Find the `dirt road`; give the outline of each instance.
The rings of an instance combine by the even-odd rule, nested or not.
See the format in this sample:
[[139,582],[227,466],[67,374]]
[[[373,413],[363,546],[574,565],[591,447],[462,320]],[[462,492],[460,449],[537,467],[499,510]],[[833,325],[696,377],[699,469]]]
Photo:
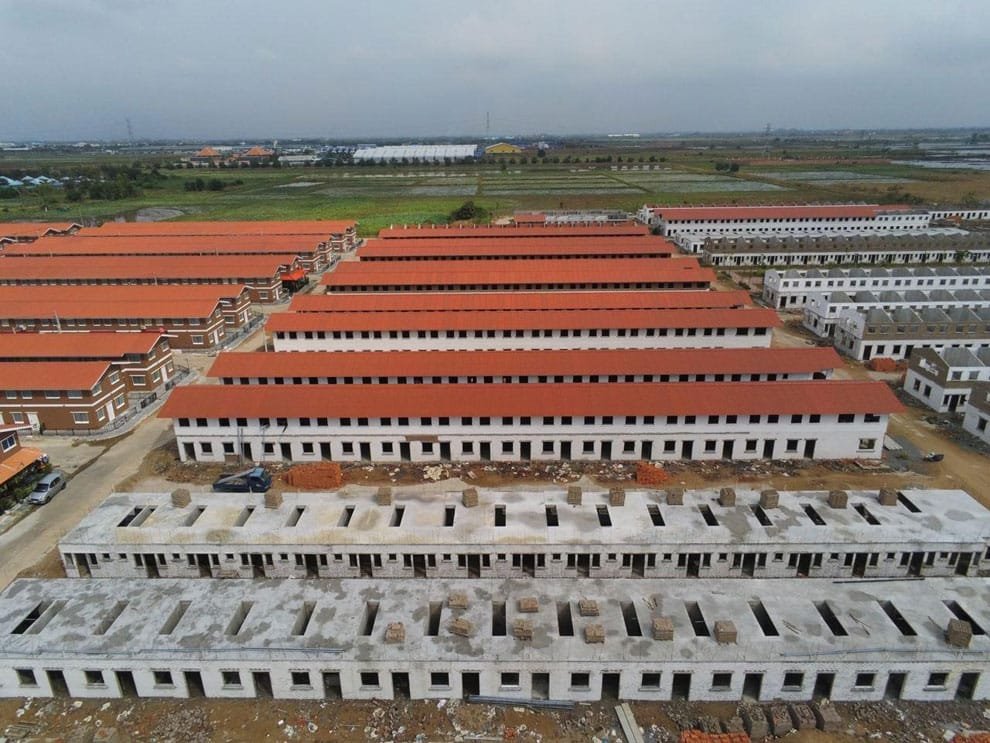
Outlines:
[[109,447],[86,467],[72,477],[65,490],[49,503],[36,509],[0,537],[0,555],[4,555],[0,567],[0,586],[7,586],[18,573],[42,559],[58,540],[71,529],[121,481],[136,471],[149,450],[164,443],[172,430],[168,421],[152,418],[141,423],[135,430]]

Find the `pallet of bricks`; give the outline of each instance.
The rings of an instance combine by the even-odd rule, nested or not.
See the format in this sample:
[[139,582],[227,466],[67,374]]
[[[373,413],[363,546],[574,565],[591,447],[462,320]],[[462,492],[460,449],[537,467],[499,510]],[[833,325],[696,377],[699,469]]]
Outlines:
[[750,743],[750,737],[745,733],[736,732],[728,733],[710,733],[698,730],[686,730],[681,732],[679,739],[680,743]]

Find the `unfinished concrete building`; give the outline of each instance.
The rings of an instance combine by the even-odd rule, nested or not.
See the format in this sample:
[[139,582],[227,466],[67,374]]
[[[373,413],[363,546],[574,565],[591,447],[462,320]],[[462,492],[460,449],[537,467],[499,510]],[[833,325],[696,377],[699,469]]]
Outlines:
[[968,349],[975,352],[990,346],[990,309],[955,308],[947,311],[935,309],[915,310],[903,307],[889,312],[879,309],[872,309],[864,311],[846,310],[840,314],[834,328],[835,345],[840,351],[857,360],[865,361],[875,357],[891,358],[896,360],[908,358],[915,349],[930,348],[939,351],[951,347]]
[[186,697],[318,699],[446,698],[478,694],[527,700],[532,698],[736,701],[743,697],[760,700],[803,700],[822,695],[838,701],[987,699],[990,695],[987,666],[990,590],[983,578],[874,583],[792,580],[670,580],[660,583],[632,580],[340,580],[286,581],[90,580],[17,580],[0,595],[0,646],[5,660],[0,671],[0,695],[7,697]]
[[836,292],[811,294],[805,304],[802,323],[804,327],[820,337],[831,337],[840,316],[850,310],[864,312],[873,309],[879,309],[889,312],[904,308],[916,311],[930,309],[947,311],[959,308],[977,310],[990,308],[990,289],[969,289],[949,290],[938,289],[929,291],[917,290],[872,292],[865,289],[854,293]]
[[839,291],[851,294],[864,290],[874,292],[919,290],[923,291],[946,290],[981,290],[990,289],[990,268],[981,266],[939,266],[931,267],[861,268],[833,268],[825,270],[813,269],[768,270],[764,276],[762,300],[778,309],[803,308],[811,295]]
[[111,495],[58,543],[67,576],[91,578],[199,578],[568,579],[792,578],[853,579],[975,577],[990,568],[990,513],[961,490],[786,492],[733,489],[691,491],[670,496],[664,491],[623,490],[620,498],[605,490],[540,492],[487,490],[424,496],[414,491],[395,491],[386,505],[372,494],[286,493],[276,496],[229,494],[220,499],[207,493],[125,493]]
[[691,250],[702,254],[702,262],[712,266],[725,267],[864,265],[899,264],[903,265],[972,263],[983,264],[990,262],[990,242],[984,233],[969,233],[959,230],[933,228],[916,234],[855,236],[809,235],[787,238],[730,236],[719,238],[681,237],[677,239],[682,248],[687,240]]

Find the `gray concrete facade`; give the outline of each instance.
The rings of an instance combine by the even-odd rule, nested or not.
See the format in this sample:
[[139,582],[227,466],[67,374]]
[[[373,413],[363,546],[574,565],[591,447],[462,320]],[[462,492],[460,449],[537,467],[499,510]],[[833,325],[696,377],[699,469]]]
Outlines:
[[[801,700],[820,695],[841,701],[877,701],[887,696],[930,701],[990,697],[987,663],[990,591],[985,579],[856,583],[821,581],[675,581],[586,580],[378,581],[350,580],[286,581],[17,580],[0,595],[0,696],[152,697],[445,698],[471,693],[520,698],[563,698],[586,702],[613,695],[626,699],[736,701],[742,698]],[[961,615],[969,618],[975,631],[966,648],[948,644],[946,626]],[[735,633],[723,634],[726,620]]]
[[396,488],[388,504],[379,505],[375,492],[285,493],[268,508],[263,495],[192,493],[188,505],[175,505],[167,493],[121,493],[111,495],[60,542],[59,548],[67,576],[106,578],[438,578],[645,578],[889,578],[982,575],[990,539],[990,513],[961,490],[925,490],[845,492],[841,509],[827,491],[779,492],[774,507],[756,491],[736,489],[732,506],[714,490],[687,491],[681,505],[671,505],[664,490],[625,490],[622,505],[612,504],[609,491],[591,490],[579,493],[580,504],[569,502],[568,491],[477,490],[477,505],[468,508],[460,491],[427,494]]

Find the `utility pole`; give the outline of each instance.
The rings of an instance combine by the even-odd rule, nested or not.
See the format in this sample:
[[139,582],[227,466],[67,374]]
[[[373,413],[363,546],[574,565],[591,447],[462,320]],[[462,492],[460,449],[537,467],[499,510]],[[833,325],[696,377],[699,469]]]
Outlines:
[[129,144],[132,149],[134,146],[134,140],[132,124],[129,117],[125,119],[127,128]]

